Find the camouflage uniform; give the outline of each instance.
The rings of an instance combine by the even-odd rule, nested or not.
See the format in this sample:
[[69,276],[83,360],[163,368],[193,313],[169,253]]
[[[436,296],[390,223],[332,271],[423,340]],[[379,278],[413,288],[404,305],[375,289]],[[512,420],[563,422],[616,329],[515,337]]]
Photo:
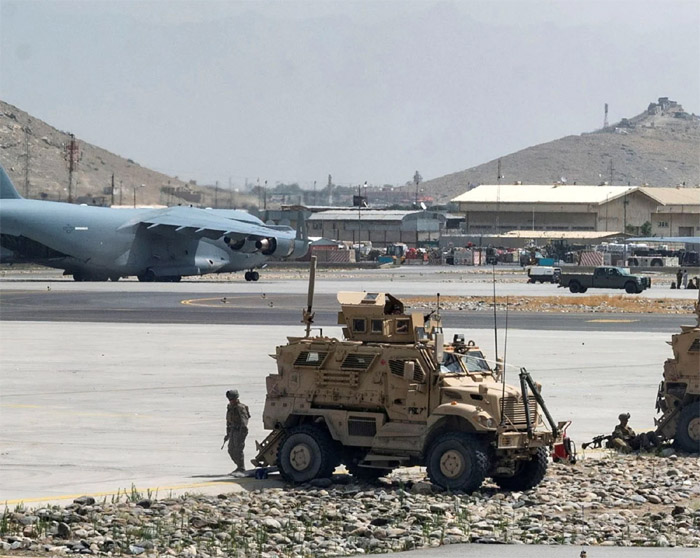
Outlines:
[[[227,408],[226,419],[228,443],[228,451],[229,455],[237,467],[236,471],[245,471],[244,452],[245,442],[248,432],[247,426],[250,415],[248,407],[239,401],[237,391],[234,398],[229,397],[229,403]],[[232,392],[226,392],[228,396]]]
[[654,432],[648,432],[637,435],[633,429],[627,425],[629,414],[621,414],[619,417],[620,423],[615,427],[610,441],[608,447],[616,449],[625,453],[638,450],[645,450],[658,445],[658,438]]

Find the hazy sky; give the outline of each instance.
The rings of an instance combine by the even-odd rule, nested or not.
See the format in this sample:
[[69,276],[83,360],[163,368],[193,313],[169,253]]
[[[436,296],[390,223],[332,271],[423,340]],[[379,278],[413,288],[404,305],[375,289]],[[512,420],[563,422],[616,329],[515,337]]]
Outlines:
[[602,127],[604,102],[610,105],[610,122],[636,115],[662,95],[681,102],[689,112],[700,113],[700,0],[689,0],[347,1],[243,1],[0,1],[0,98],[56,127],[155,170],[205,183],[265,180],[324,185],[330,172],[336,184],[404,184],[418,168],[425,180],[462,170],[532,145]]

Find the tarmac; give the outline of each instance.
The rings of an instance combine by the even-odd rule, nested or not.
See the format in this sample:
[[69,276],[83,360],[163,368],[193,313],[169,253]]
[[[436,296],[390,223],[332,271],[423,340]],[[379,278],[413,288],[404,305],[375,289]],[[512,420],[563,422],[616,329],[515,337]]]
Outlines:
[[[6,320],[3,316],[9,293],[46,291],[44,279],[28,282],[0,281],[0,424],[0,500],[8,505],[59,502],[66,504],[80,494],[109,498],[114,493],[135,490],[161,497],[182,491],[218,493],[271,485],[275,480],[234,479],[227,475],[235,467],[221,446],[225,429],[226,389],[238,388],[252,415],[245,459],[254,456],[255,442],[265,437],[261,419],[265,393],[265,377],[277,369],[269,354],[290,335],[302,335],[302,325],[277,325],[272,311],[263,325],[194,323],[150,323]],[[560,329],[553,320],[549,329],[532,330],[525,326],[499,332],[499,355],[506,351],[508,381],[516,383],[519,366],[524,366],[543,387],[543,395],[555,420],[572,420],[569,434],[578,444],[581,458],[592,458],[595,454],[580,451],[580,444],[598,434],[611,432],[620,412],[631,412],[631,426],[639,431],[653,428],[654,402],[665,359],[672,355],[667,342],[677,328],[665,331],[621,326],[613,331]],[[578,556],[580,549],[572,547],[546,547],[462,545],[401,554],[405,556],[522,556]],[[47,283],[52,291],[66,289],[85,293],[86,308],[101,304],[100,290],[121,291],[126,298],[133,292],[192,291],[193,283],[150,285],[129,282],[82,284],[56,281]],[[304,280],[279,281],[254,284],[194,283],[199,294],[218,296],[225,292],[299,293],[298,318],[306,301]],[[410,292],[435,290],[434,282],[410,276],[405,284],[401,278],[356,282],[333,280],[317,284],[317,292],[329,293],[343,283],[343,290]],[[606,549],[588,549],[589,558],[604,556],[685,556],[684,549]],[[493,357],[494,331],[490,328],[472,328],[468,331],[447,328],[446,339],[461,331]],[[531,295],[531,287],[552,293],[552,285],[517,285],[510,288],[515,297],[524,286]],[[325,335],[341,335],[338,326],[325,326]],[[695,323],[690,314],[681,323]]]

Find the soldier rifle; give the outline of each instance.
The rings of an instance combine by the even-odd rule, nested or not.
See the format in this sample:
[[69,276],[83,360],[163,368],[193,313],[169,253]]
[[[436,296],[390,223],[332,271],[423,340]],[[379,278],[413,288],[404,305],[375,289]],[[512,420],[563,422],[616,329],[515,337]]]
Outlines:
[[595,448],[601,448],[603,442],[611,439],[613,435],[600,435],[595,437],[589,442],[583,443],[581,447],[584,449],[592,445],[594,449]]

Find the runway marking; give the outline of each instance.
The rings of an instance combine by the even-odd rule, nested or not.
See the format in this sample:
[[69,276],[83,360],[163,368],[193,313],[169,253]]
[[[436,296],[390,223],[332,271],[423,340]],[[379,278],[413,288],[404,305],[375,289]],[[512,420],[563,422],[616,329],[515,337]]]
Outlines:
[[633,323],[638,322],[641,320],[633,319],[594,319],[590,320],[586,320],[587,322],[592,323]]
[[51,496],[26,499],[5,500],[1,502],[7,506],[25,503],[40,502],[58,500],[72,500],[81,496],[91,496],[95,498],[115,495],[128,496],[133,491],[145,494],[170,490],[177,490],[210,486],[225,485],[230,485],[230,481],[207,481],[209,482],[193,483],[180,485],[143,488],[132,487],[131,489],[120,489],[113,491],[90,493],[82,493],[70,495]]
[[[236,298],[242,298],[243,297],[225,296],[220,296],[218,297],[202,298],[194,299],[190,299],[182,300],[180,304],[186,305],[207,307],[214,308],[218,308],[223,307],[224,303],[221,301],[224,299],[230,300]],[[217,304],[212,304],[213,300],[219,303]]]

